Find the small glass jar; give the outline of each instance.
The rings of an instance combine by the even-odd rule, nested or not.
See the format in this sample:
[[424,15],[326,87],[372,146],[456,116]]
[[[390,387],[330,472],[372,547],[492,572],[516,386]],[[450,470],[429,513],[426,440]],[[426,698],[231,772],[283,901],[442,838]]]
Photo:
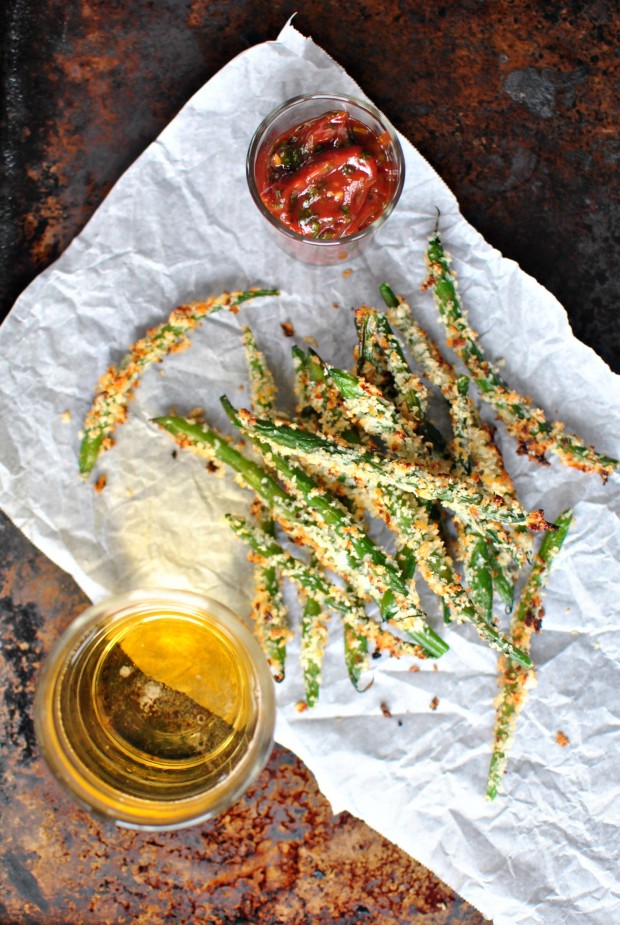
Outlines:
[[[314,94],[296,97],[287,101],[269,114],[258,127],[249,146],[246,164],[246,175],[251,196],[279,245],[286,253],[307,263],[320,264],[331,264],[354,256],[370,243],[378,230],[392,213],[401,195],[405,174],[404,156],[396,131],[376,108],[370,104],[346,95]],[[363,125],[378,138],[384,139],[394,175],[387,200],[380,214],[371,222],[353,233],[335,237],[316,237],[299,233],[282,222],[267,206],[261,195],[259,176],[264,162],[277,139],[301,124],[330,112],[347,112],[350,117]]]
[[266,659],[248,627],[225,606],[207,597],[180,590],[133,590],[90,607],[67,628],[45,662],[35,696],[35,729],[39,746],[53,774],[84,807],[124,827],[151,830],[177,829],[202,822],[225,810],[250,786],[267,762],[272,748],[275,719],[274,685]]

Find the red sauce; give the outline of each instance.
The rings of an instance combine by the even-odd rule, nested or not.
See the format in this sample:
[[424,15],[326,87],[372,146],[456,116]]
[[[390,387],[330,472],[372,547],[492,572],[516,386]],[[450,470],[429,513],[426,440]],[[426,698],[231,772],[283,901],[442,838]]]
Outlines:
[[398,168],[394,158],[388,132],[379,135],[344,111],[330,111],[319,117],[299,124],[278,137],[271,147],[260,152],[256,164],[256,182],[263,204],[283,225],[304,236],[322,239],[339,238],[354,234],[371,224],[385,209],[392,197],[398,181]]

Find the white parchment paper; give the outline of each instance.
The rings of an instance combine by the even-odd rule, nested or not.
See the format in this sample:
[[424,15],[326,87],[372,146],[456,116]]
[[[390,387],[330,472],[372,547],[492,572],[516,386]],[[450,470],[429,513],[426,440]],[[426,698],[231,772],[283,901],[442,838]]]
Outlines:
[[[247,499],[231,478],[211,479],[195,457],[173,459],[171,440],[148,423],[154,414],[205,406],[211,424],[227,426],[217,398],[225,391],[236,404],[248,403],[240,325],[250,323],[284,390],[291,388],[290,340],[282,336],[281,322],[293,322],[296,343],[312,336],[325,359],[349,366],[354,338],[351,307],[379,302],[378,285],[385,280],[411,299],[422,322],[441,339],[430,295],[420,293],[425,242],[440,208],[443,236],[460,276],[462,297],[491,357],[506,359],[505,376],[555,417],[611,455],[620,456],[620,389],[618,377],[571,333],[565,312],[548,292],[487,244],[463,219],[451,192],[405,139],[407,178],[400,205],[367,254],[334,267],[314,268],[286,258],[269,239],[245,186],[245,154],[254,128],[275,105],[302,92],[335,91],[364,94],[320,48],[288,24],[276,41],[256,47],[236,58],[202,88],[116,185],[81,235],[22,295],[0,331],[0,506],[25,534],[96,599],[127,586],[167,584],[204,590],[247,615],[251,590],[245,551],[222,520],[223,511],[244,511]],[[278,739],[306,761],[335,810],[350,810],[429,867],[498,925],[549,925],[578,922],[605,925],[620,921],[618,873],[620,805],[619,614],[620,505],[618,476],[607,483],[553,464],[543,469],[519,457],[500,429],[499,439],[524,504],[543,508],[550,519],[571,503],[577,518],[550,580],[543,633],[534,643],[539,683],[521,720],[503,796],[489,804],[483,797],[491,743],[496,686],[495,657],[467,627],[444,631],[452,650],[437,666],[412,673],[405,662],[381,661],[372,688],[362,696],[353,691],[344,672],[339,626],[333,622],[319,707],[300,715],[294,707],[304,694],[296,664],[297,642],[290,647],[288,679],[278,688]],[[215,315],[194,335],[192,348],[147,372],[114,449],[101,459],[109,484],[99,495],[77,475],[78,434],[100,373],[123,356],[130,344],[182,302],[252,285],[277,285],[283,295],[247,304],[238,315]],[[555,740],[560,729],[571,743],[562,749]]]

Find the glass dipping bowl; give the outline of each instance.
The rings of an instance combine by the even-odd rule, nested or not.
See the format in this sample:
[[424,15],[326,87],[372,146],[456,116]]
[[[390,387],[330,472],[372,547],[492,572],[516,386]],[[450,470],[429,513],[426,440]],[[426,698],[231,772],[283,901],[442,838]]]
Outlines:
[[[403,152],[395,130],[380,112],[370,104],[347,95],[312,94],[292,98],[273,110],[261,123],[254,134],[247,153],[246,173],[249,190],[256,205],[280,247],[289,255],[308,263],[319,264],[331,264],[354,256],[370,243],[377,231],[392,213],[401,195],[405,176],[405,168]],[[257,181],[257,165],[268,153],[276,139],[285,132],[308,120],[316,118],[332,110],[345,111],[368,128],[376,135],[389,136],[388,148],[393,159],[397,174],[390,198],[380,215],[370,224],[355,233],[329,239],[315,238],[298,233],[285,225],[268,210],[261,197]]]
[[275,717],[274,685],[266,659],[249,628],[225,606],[207,597],[182,590],[132,590],[90,607],[66,629],[45,662],[35,695],[35,729],[38,743],[53,774],[82,806],[127,828],[154,830],[178,829],[207,820],[230,806],[251,784],[267,762],[272,748]]

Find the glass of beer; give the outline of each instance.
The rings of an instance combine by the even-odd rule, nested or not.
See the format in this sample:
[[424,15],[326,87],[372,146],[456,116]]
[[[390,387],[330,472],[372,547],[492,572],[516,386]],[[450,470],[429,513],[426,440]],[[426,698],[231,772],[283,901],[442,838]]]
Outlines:
[[35,730],[42,753],[55,776],[84,807],[125,827],[150,830],[176,829],[202,822],[225,810],[249,787],[267,762],[272,747],[275,718],[274,684],[265,658],[248,627],[221,603],[194,593],[172,590],[133,590],[90,607],[68,627],[45,662],[35,696]]

